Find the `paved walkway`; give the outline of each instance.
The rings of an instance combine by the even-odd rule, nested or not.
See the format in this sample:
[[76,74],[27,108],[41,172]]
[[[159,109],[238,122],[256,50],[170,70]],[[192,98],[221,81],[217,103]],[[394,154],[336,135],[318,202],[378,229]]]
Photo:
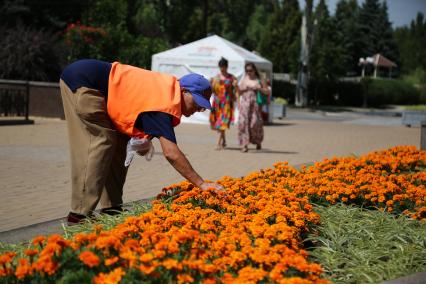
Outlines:
[[[420,139],[420,128],[409,128],[400,125],[400,118],[390,117],[375,117],[352,113],[329,114],[324,112],[311,112],[290,110],[286,119],[276,120],[274,125],[265,127],[265,138],[262,151],[256,151],[252,145],[248,153],[240,153],[237,142],[237,133],[234,126],[227,134],[228,148],[222,151],[214,151],[217,136],[207,125],[193,124],[182,124],[176,128],[178,144],[191,162],[194,168],[206,179],[215,180],[225,175],[239,177],[262,168],[269,167],[276,161],[288,161],[292,166],[321,160],[327,157],[355,154],[357,155],[397,145],[414,145],[419,147]],[[50,119],[34,118],[35,125],[5,126],[0,127],[0,241],[11,230],[63,217],[69,212],[70,196],[70,183],[68,157],[68,141],[65,121]],[[152,161],[148,162],[137,156],[129,171],[124,191],[124,201],[128,202],[153,197],[165,186],[182,180],[162,155],[160,146],[156,140],[155,144],[156,152]]]

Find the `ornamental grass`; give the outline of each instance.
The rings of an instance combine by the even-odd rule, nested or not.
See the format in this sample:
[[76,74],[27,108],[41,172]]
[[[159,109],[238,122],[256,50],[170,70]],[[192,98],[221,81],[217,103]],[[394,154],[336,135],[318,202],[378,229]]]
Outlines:
[[134,217],[129,217],[123,222],[111,228],[104,228],[102,224],[96,224],[89,233],[78,233],[68,238],[58,235],[36,237],[25,252],[25,256],[20,256],[13,252],[6,252],[0,255],[0,283],[7,283],[140,283],[329,283],[320,265],[311,261],[303,242],[314,227],[320,223],[319,215],[314,212],[312,203],[329,206],[339,202],[377,209],[395,214],[405,214],[410,217],[424,222],[426,207],[425,173],[426,153],[413,147],[404,146],[371,153],[360,157],[334,158],[298,170],[285,163],[276,163],[273,168],[261,170],[241,178],[224,177],[219,181],[227,190],[223,192],[203,191],[186,182],[169,186],[153,201],[151,210]]

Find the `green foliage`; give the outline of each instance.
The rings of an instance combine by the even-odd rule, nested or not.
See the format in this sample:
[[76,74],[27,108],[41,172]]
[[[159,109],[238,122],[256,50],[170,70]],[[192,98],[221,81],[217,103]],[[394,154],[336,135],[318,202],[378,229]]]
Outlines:
[[134,27],[135,33],[139,33],[144,36],[151,37],[159,37],[163,35],[164,31],[164,26],[162,22],[161,12],[159,11],[157,6],[153,3],[143,3],[146,1],[137,1],[135,7],[135,11],[136,11],[132,17],[132,22]]
[[410,106],[405,106],[404,109],[407,110],[423,111],[426,111],[426,105],[408,105]]
[[414,85],[426,85],[426,69],[424,69],[420,67],[418,67],[412,72],[408,75],[404,76],[403,80]]
[[326,81],[318,82],[312,81],[309,86],[309,96],[310,100],[315,101],[316,105],[329,105],[352,106],[360,107],[363,106],[364,96],[367,95],[367,105],[370,107],[382,107],[388,105],[398,105],[417,104],[424,101],[420,90],[409,83],[402,80],[392,79],[376,79],[364,78],[361,83],[350,81],[340,81],[336,82]]
[[401,80],[376,79],[374,80],[369,80],[367,84],[367,102],[368,106],[379,106],[395,104],[419,104],[419,91],[412,85],[408,83]]
[[[136,5],[136,14],[132,17],[128,15],[130,9],[127,5],[127,1],[101,0],[103,1],[92,1],[92,4],[83,16],[83,22],[91,23],[91,26],[84,25],[79,23],[70,25],[65,34],[66,41],[69,47],[69,52],[68,61],[71,62],[78,59],[85,58],[94,58],[112,62],[117,61],[149,69],[151,65],[151,55],[169,48],[168,42],[160,37],[148,37],[162,31],[160,29],[152,33],[148,32],[155,21],[156,14],[151,14],[152,17],[145,20],[140,17],[156,10],[153,4],[146,6]],[[134,19],[128,24],[126,19]],[[131,34],[131,30],[135,31],[138,34]]]
[[0,50],[0,78],[7,79],[33,80],[40,81],[58,81],[61,68],[60,66],[63,56],[60,44],[56,35],[51,32],[44,30],[36,29],[22,25],[9,28],[5,26],[0,26],[0,46],[2,47]]
[[107,35],[105,29],[87,26],[78,23],[76,24],[70,24],[67,29],[64,36],[66,45],[68,46],[68,61],[71,62],[78,59],[85,58],[89,58],[102,59],[102,45]]
[[20,24],[31,27],[37,30],[41,29],[51,31],[60,31],[64,29],[69,22],[74,22],[80,19],[82,11],[88,7],[88,0],[69,0],[65,1],[49,0],[38,1],[30,0],[4,0],[0,2],[0,26],[4,25],[10,27],[18,26]]
[[275,6],[275,10],[271,15],[266,26],[266,28],[260,39],[260,53],[274,63],[274,72],[296,73],[299,59],[299,49],[301,18],[301,14],[299,8],[298,0],[290,0],[288,1],[284,1],[282,5]]
[[318,5],[315,11],[315,18],[316,24],[314,31],[311,55],[310,64],[310,69],[313,80],[318,82],[329,81],[333,81],[337,76],[344,73],[341,65],[342,57],[342,49],[336,44],[337,40],[336,35],[337,33],[332,20],[329,15],[328,9],[325,3],[325,0],[321,0]]
[[422,271],[426,268],[426,226],[418,221],[402,216],[397,217],[387,213],[378,211],[372,211],[340,204],[329,207],[317,206],[315,210],[320,214],[321,226],[307,240],[314,245],[310,250],[310,255],[321,264],[325,271],[325,276],[335,283],[378,283]]
[[[85,283],[89,281],[95,277],[97,275],[91,270],[86,269],[83,267],[79,269],[73,269],[65,270],[60,279],[58,279],[57,283],[64,284]],[[71,263],[78,263],[75,261]]]
[[287,99],[286,101],[284,98],[279,97],[277,98],[276,98],[273,100],[274,104],[283,105],[288,105]]
[[119,30],[125,29],[127,13],[127,0],[91,0],[90,5],[88,10],[86,10],[82,17],[82,22],[95,26],[105,28],[111,28],[113,27],[121,29]]
[[366,0],[361,7],[359,16],[360,34],[359,34],[361,42],[361,52],[360,57],[372,56],[377,53],[380,53],[386,57],[394,61],[398,61],[396,48],[394,42],[390,23],[388,17],[387,8],[386,4],[380,4],[379,0]]
[[276,98],[282,98],[291,103],[289,104],[294,103],[295,91],[295,85],[292,84],[287,82],[274,80],[272,82],[273,97]]
[[360,56],[361,43],[360,42],[360,29],[358,20],[359,8],[356,0],[340,0],[337,4],[334,20],[336,37],[336,43],[341,49],[341,60],[340,62],[341,66],[345,68],[345,73],[354,75],[358,73],[359,69],[358,63]]
[[418,13],[416,19],[412,21],[409,27],[401,27],[396,29],[394,33],[400,51],[401,57],[401,73],[408,74],[419,68],[426,70],[426,22],[422,13]]
[[247,44],[252,47],[252,49],[256,50],[260,50],[260,40],[265,30],[265,24],[267,23],[268,19],[268,13],[264,5],[257,5],[255,9],[255,10],[250,18],[249,23],[246,29],[247,39]]

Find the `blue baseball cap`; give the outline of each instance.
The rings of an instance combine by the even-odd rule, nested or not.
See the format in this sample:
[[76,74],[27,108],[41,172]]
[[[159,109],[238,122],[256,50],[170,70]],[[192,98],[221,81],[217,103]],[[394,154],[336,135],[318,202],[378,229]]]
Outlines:
[[210,99],[211,93],[212,95],[212,90],[211,86],[209,82],[206,78],[199,74],[193,73],[185,75],[179,79],[180,86],[185,89],[192,94],[194,100],[197,105],[206,109],[211,109]]

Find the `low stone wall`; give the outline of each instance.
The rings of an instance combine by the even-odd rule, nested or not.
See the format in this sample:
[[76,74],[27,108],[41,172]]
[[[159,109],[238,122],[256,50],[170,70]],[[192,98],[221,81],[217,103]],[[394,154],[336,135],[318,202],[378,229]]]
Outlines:
[[54,117],[64,119],[64,112],[60,92],[59,83],[50,83],[32,82],[29,89],[30,93],[29,106],[29,116]]
[[[64,119],[64,113],[60,94],[59,83],[53,83],[29,81],[5,80],[0,80],[0,89],[5,90],[12,94],[15,91],[24,93],[28,92],[29,96],[29,116],[34,116],[58,118]],[[2,117],[5,114],[1,113]]]

